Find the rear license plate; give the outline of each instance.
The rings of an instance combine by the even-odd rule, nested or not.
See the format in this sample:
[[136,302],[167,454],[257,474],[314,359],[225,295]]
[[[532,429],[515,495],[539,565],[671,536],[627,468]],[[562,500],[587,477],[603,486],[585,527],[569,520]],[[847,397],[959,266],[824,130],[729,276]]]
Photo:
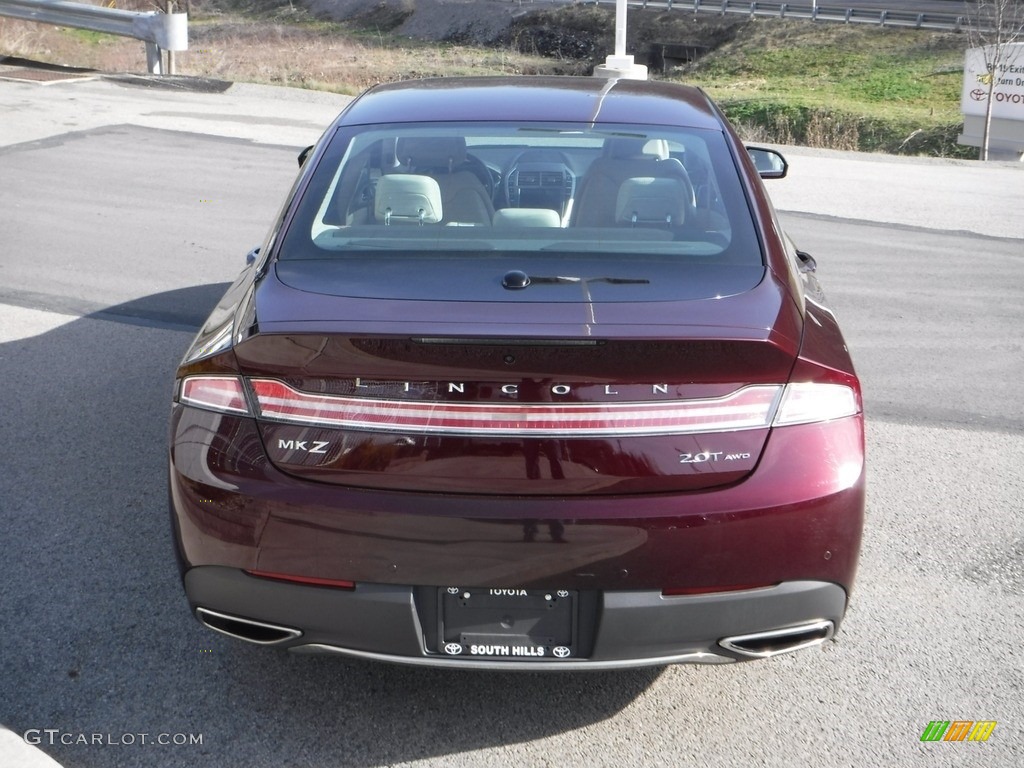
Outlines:
[[576,653],[578,600],[577,592],[566,590],[539,590],[439,587],[439,650],[449,657],[503,659],[524,661],[572,658]]

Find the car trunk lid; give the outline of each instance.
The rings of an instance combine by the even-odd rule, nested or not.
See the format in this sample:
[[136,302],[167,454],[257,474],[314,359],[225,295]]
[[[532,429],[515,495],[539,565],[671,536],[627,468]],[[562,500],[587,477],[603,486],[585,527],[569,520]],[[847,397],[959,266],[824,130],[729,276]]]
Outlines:
[[601,304],[597,322],[588,306],[460,303],[456,321],[436,302],[400,301],[401,316],[380,318],[383,301],[314,295],[303,311],[317,317],[277,319],[273,310],[280,296],[261,297],[259,332],[236,347],[236,355],[254,398],[267,456],[281,470],[313,481],[361,487],[441,493],[555,495],[647,493],[699,490],[739,481],[754,468],[767,438],[770,422],[795,357],[799,318],[779,287],[768,278],[751,291],[719,300]]

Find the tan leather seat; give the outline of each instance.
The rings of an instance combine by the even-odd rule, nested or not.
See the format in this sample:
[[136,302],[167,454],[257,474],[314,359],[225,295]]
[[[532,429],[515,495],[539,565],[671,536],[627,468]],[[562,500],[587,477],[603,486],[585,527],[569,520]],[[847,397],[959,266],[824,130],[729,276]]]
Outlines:
[[495,211],[493,219],[494,227],[515,228],[556,228],[561,226],[561,220],[557,212],[551,209],[543,208],[508,208]]
[[440,189],[436,180],[427,176],[411,174],[389,174],[381,177],[377,182],[374,205],[374,215],[377,222],[388,226],[398,224],[416,224],[420,225],[437,223],[442,220],[443,208]]
[[677,180],[683,187],[685,196],[692,208],[693,192],[688,175],[681,162],[669,156],[665,141],[623,138],[606,139],[602,155],[593,162],[580,183],[574,205],[573,225],[581,227],[605,227],[622,225],[617,220],[617,207],[620,189],[627,180],[639,178]]
[[436,180],[440,188],[445,224],[490,225],[494,214],[493,202],[482,182],[468,167],[466,141],[460,137],[403,137],[396,142],[396,155],[402,169],[411,173],[430,176]]
[[689,198],[690,190],[681,179],[670,177],[661,178],[649,177],[636,177],[625,180],[621,186],[617,195],[615,220],[616,224],[633,227],[644,226],[664,227],[669,229],[682,226],[686,221],[690,202]]

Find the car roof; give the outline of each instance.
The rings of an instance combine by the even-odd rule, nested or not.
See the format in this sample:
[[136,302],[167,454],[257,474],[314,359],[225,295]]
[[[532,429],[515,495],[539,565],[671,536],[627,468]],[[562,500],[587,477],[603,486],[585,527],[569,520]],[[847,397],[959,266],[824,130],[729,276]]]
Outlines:
[[355,100],[337,119],[336,126],[351,125],[453,121],[541,122],[574,122],[666,125],[721,130],[721,120],[705,94],[697,88],[673,83],[590,77],[542,77],[511,76],[443,78],[403,81],[374,87]]

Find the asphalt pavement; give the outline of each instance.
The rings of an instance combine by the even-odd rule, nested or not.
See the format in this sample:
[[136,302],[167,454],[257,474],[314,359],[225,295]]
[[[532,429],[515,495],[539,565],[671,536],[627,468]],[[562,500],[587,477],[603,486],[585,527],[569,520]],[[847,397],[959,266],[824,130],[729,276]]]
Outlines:
[[[750,664],[578,675],[456,674],[284,654],[243,644],[204,630],[188,614],[173,562],[165,502],[166,427],[173,370],[201,319],[262,237],[296,172],[295,152],[316,139],[346,98],[256,85],[206,93],[97,80],[41,85],[0,81],[0,513],[5,575],[0,586],[0,752],[0,765],[127,766],[452,766],[797,765],[1024,766],[1024,402],[1017,389],[1024,376],[1024,164],[912,159],[787,148],[791,175],[769,187],[788,232],[818,259],[820,279],[835,304],[865,387],[869,458],[868,519],[858,583],[841,635],[821,649]],[[933,719],[998,721],[986,743],[922,743],[919,735]]]

